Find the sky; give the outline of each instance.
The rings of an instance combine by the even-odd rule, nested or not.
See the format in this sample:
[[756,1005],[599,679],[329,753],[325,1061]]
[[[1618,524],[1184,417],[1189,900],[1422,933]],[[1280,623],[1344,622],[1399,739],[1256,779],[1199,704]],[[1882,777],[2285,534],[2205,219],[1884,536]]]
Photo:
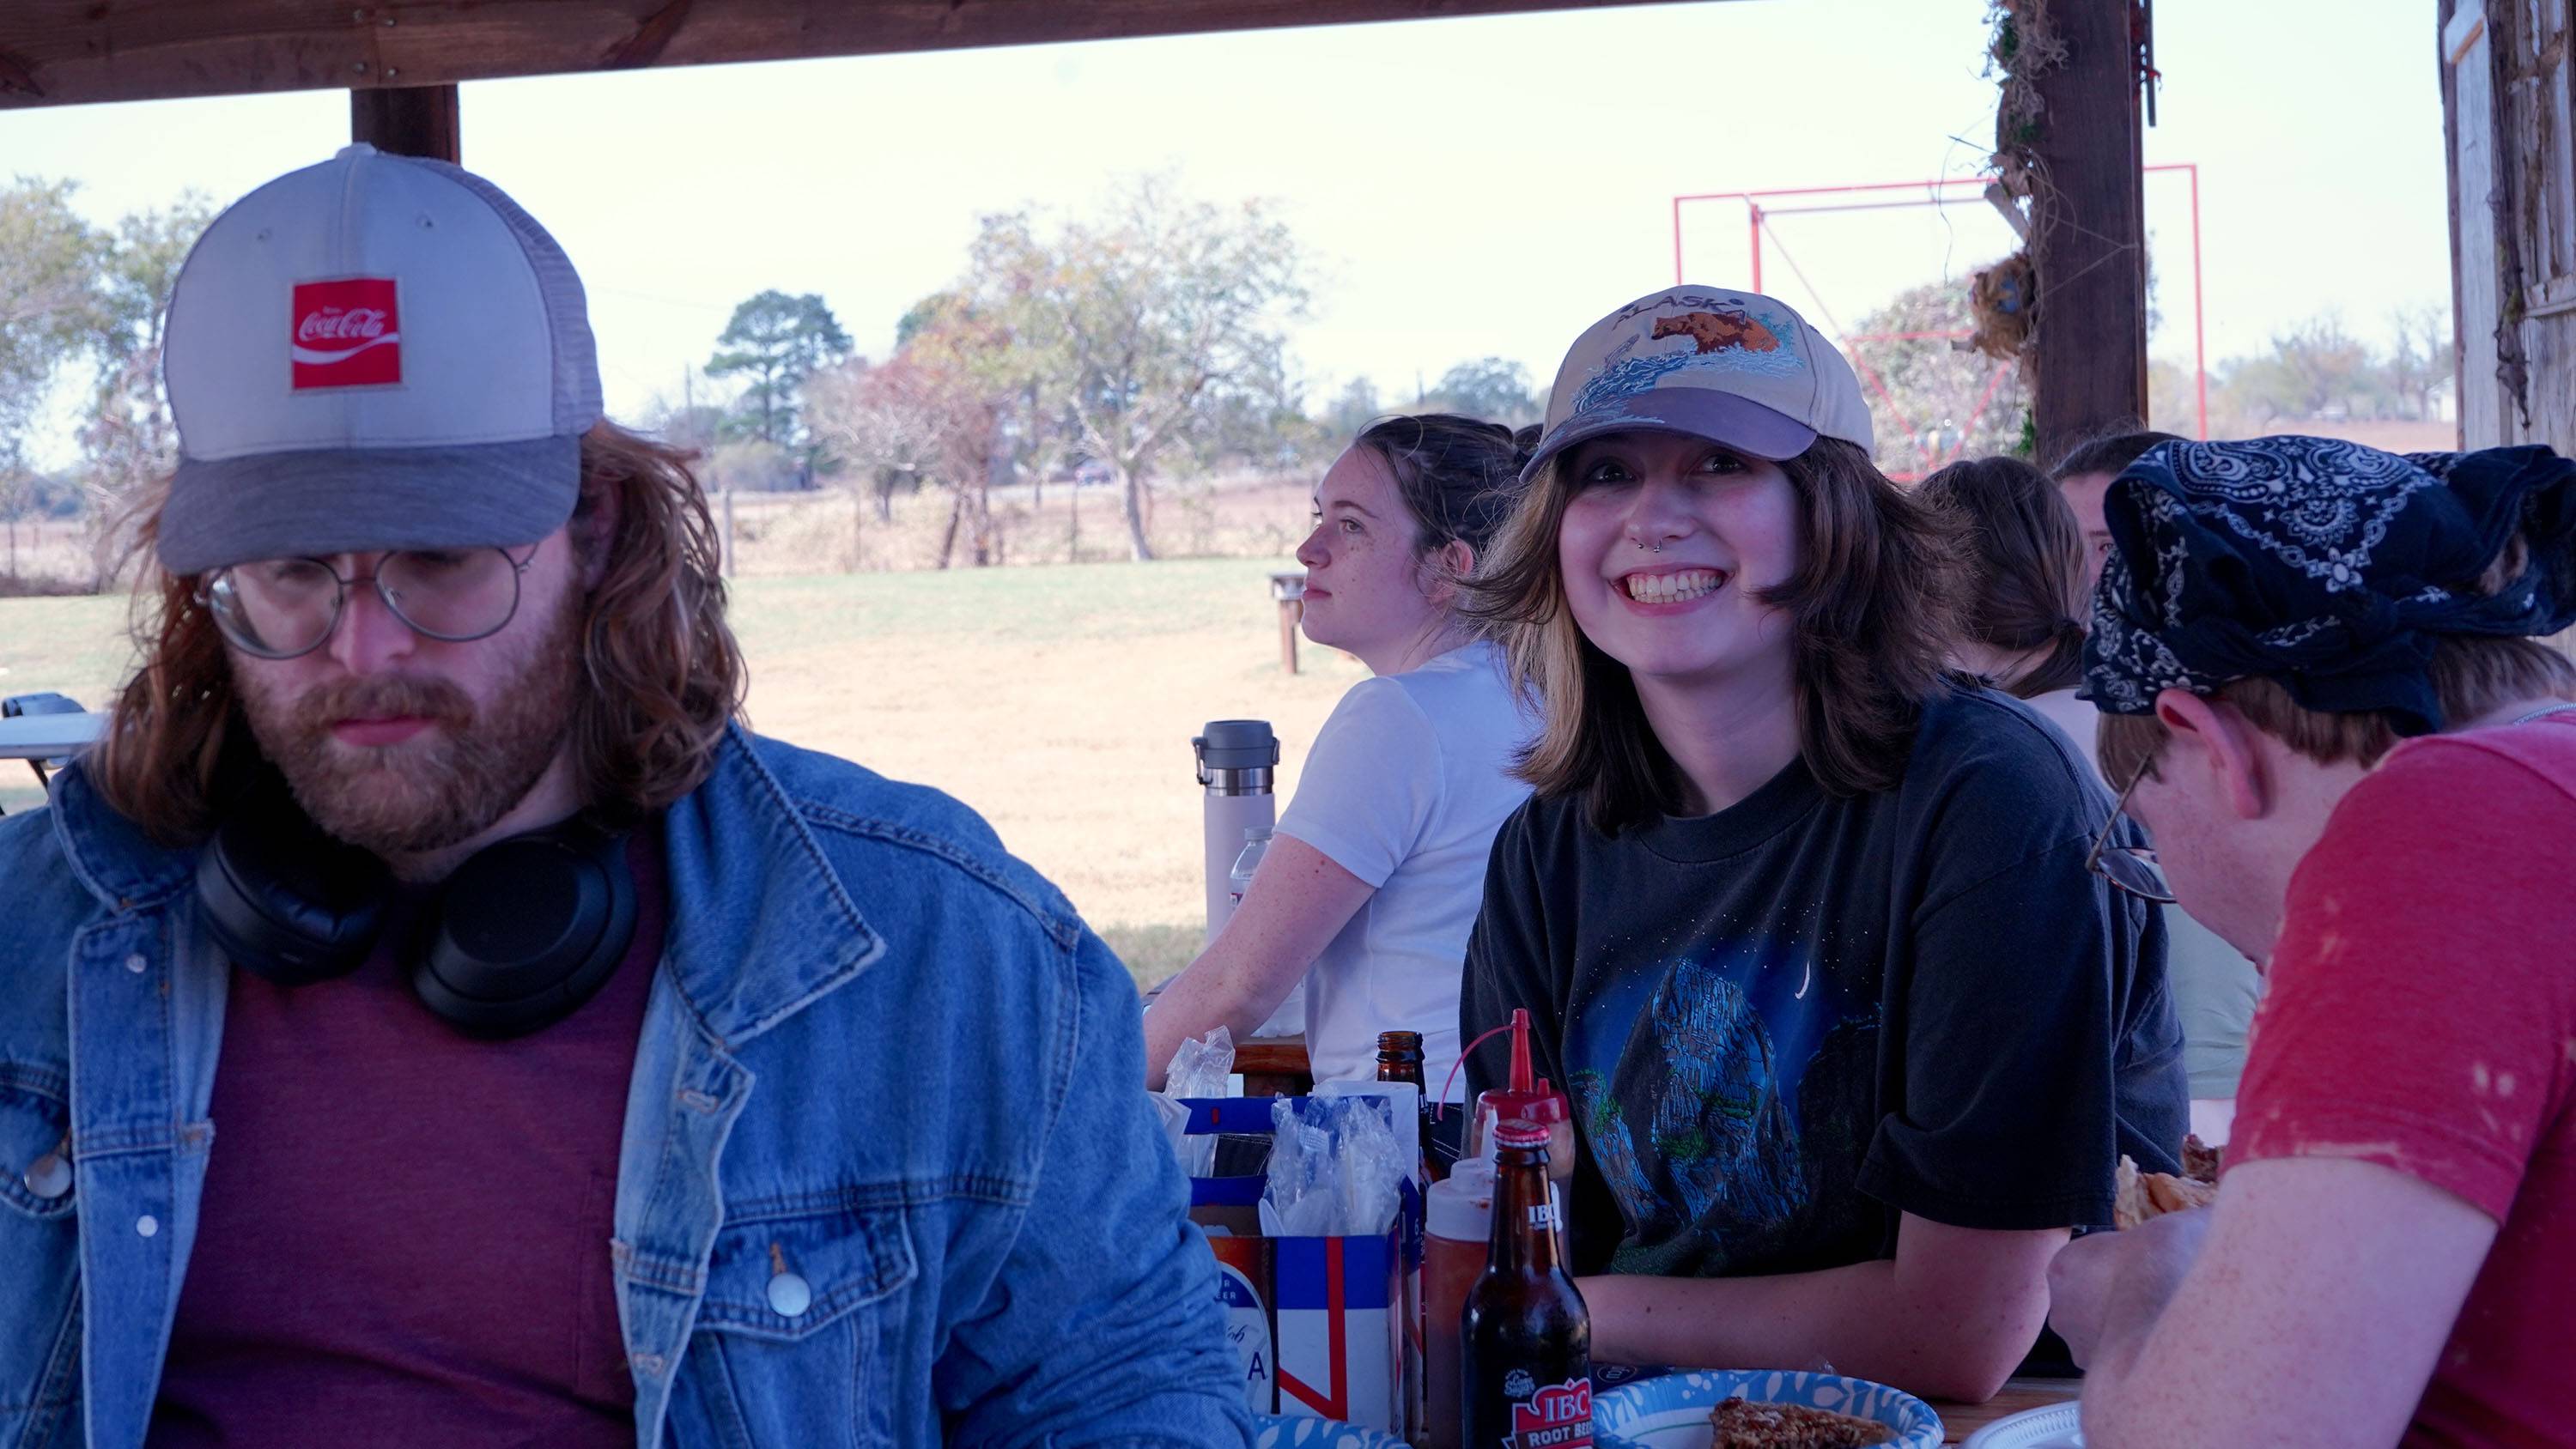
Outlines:
[[[1395,405],[1456,362],[1494,354],[1522,362],[1543,388],[1575,334],[1608,310],[1673,281],[1675,195],[1975,177],[1992,142],[1995,81],[1985,74],[1986,0],[1713,0],[1581,11],[490,82],[461,88],[463,160],[507,189],[557,236],[586,280],[610,413],[633,421],[681,392],[684,367],[704,364],[735,302],[767,288],[822,294],[863,353],[883,355],[906,308],[958,277],[981,214],[1020,208],[1081,215],[1137,172],[1168,171],[1195,197],[1272,202],[1314,261],[1314,303],[1290,334],[1311,407],[1364,375]],[[2203,317],[2209,361],[2259,350],[2270,335],[2329,310],[2374,343],[2399,305],[2449,301],[2449,270],[2434,6],[2427,0],[2159,0],[2159,124],[2144,134],[2148,166],[2198,164]],[[77,180],[80,208],[100,224],[195,190],[226,201],[347,141],[346,94],[312,93],[0,112],[0,173]],[[1960,184],[1961,206],[1774,216],[1763,259],[1765,287],[1835,335],[1905,284],[1959,278],[2011,249],[2004,223]],[[2150,349],[2188,365],[2194,355],[2190,191],[2183,172],[2157,172],[2145,188],[2161,324]],[[1691,282],[1736,287],[1751,281],[1745,205],[1719,200],[1683,206],[1683,260]],[[36,448],[40,466],[71,461],[66,425]]]

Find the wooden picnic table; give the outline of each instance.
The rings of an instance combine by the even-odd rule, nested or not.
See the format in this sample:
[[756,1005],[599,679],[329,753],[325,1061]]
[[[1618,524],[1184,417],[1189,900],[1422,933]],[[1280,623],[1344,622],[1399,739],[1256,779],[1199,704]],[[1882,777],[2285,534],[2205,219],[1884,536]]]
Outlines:
[[1959,1444],[1980,1429],[1999,1420],[2022,1412],[2079,1398],[2083,1381],[2079,1379],[2044,1377],[2015,1377],[1992,1399],[1976,1406],[1935,1399],[1931,1404],[1942,1420],[1946,1444]]
[[1248,1039],[1237,1046],[1233,1069],[1244,1078],[1244,1095],[1257,1098],[1278,1095],[1302,1096],[1313,1087],[1311,1064],[1303,1034],[1288,1037]]

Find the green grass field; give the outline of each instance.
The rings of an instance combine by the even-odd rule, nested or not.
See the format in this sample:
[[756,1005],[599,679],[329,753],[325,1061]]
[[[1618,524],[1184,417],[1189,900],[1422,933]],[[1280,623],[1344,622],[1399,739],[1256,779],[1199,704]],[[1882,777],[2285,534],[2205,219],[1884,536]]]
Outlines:
[[[1188,739],[1210,718],[1268,717],[1286,742],[1279,797],[1287,800],[1306,746],[1340,694],[1365,672],[1346,657],[1305,644],[1301,676],[1282,673],[1266,576],[1279,562],[1234,559],[741,579],[735,583],[733,617],[750,666],[749,717],[758,730],[949,791],[987,816],[1009,847],[1059,884],[1145,983],[1170,975],[1194,954],[1202,927],[1199,806]],[[0,600],[0,694],[55,689],[98,708],[131,665],[123,597]],[[0,762],[0,807],[16,812],[39,802],[32,774]]]

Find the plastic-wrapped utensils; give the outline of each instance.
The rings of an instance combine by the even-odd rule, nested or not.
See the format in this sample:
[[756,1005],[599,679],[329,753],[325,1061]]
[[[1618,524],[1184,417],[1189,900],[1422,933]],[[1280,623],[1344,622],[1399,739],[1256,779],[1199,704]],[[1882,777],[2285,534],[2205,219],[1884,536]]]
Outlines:
[[1176,1050],[1168,1068],[1164,1091],[1156,1096],[1163,1125],[1185,1175],[1205,1177],[1213,1172],[1218,1139],[1213,1135],[1185,1136],[1188,1112],[1176,1099],[1224,1097],[1233,1068],[1234,1048],[1229,1029],[1220,1025],[1203,1038],[1184,1041]]
[[1379,1234],[1398,1211],[1401,1183],[1413,1167],[1408,1155],[1399,1145],[1382,1098],[1353,1096],[1281,1099],[1274,1104],[1273,1149],[1261,1209],[1264,1233],[1274,1236],[1340,1236]]

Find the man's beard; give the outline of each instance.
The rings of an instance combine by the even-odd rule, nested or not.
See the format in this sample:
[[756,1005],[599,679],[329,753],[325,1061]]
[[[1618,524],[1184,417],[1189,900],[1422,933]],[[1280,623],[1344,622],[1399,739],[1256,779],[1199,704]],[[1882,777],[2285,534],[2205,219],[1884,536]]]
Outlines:
[[[462,688],[436,676],[345,677],[297,697],[281,697],[263,688],[254,675],[236,669],[235,682],[255,739],[309,817],[329,835],[388,859],[442,850],[482,833],[526,796],[553,761],[569,732],[579,661],[581,598],[569,592],[515,670],[492,691],[490,707],[479,711]],[[330,728],[338,719],[424,717],[436,726],[394,746],[357,749],[334,740]]]

